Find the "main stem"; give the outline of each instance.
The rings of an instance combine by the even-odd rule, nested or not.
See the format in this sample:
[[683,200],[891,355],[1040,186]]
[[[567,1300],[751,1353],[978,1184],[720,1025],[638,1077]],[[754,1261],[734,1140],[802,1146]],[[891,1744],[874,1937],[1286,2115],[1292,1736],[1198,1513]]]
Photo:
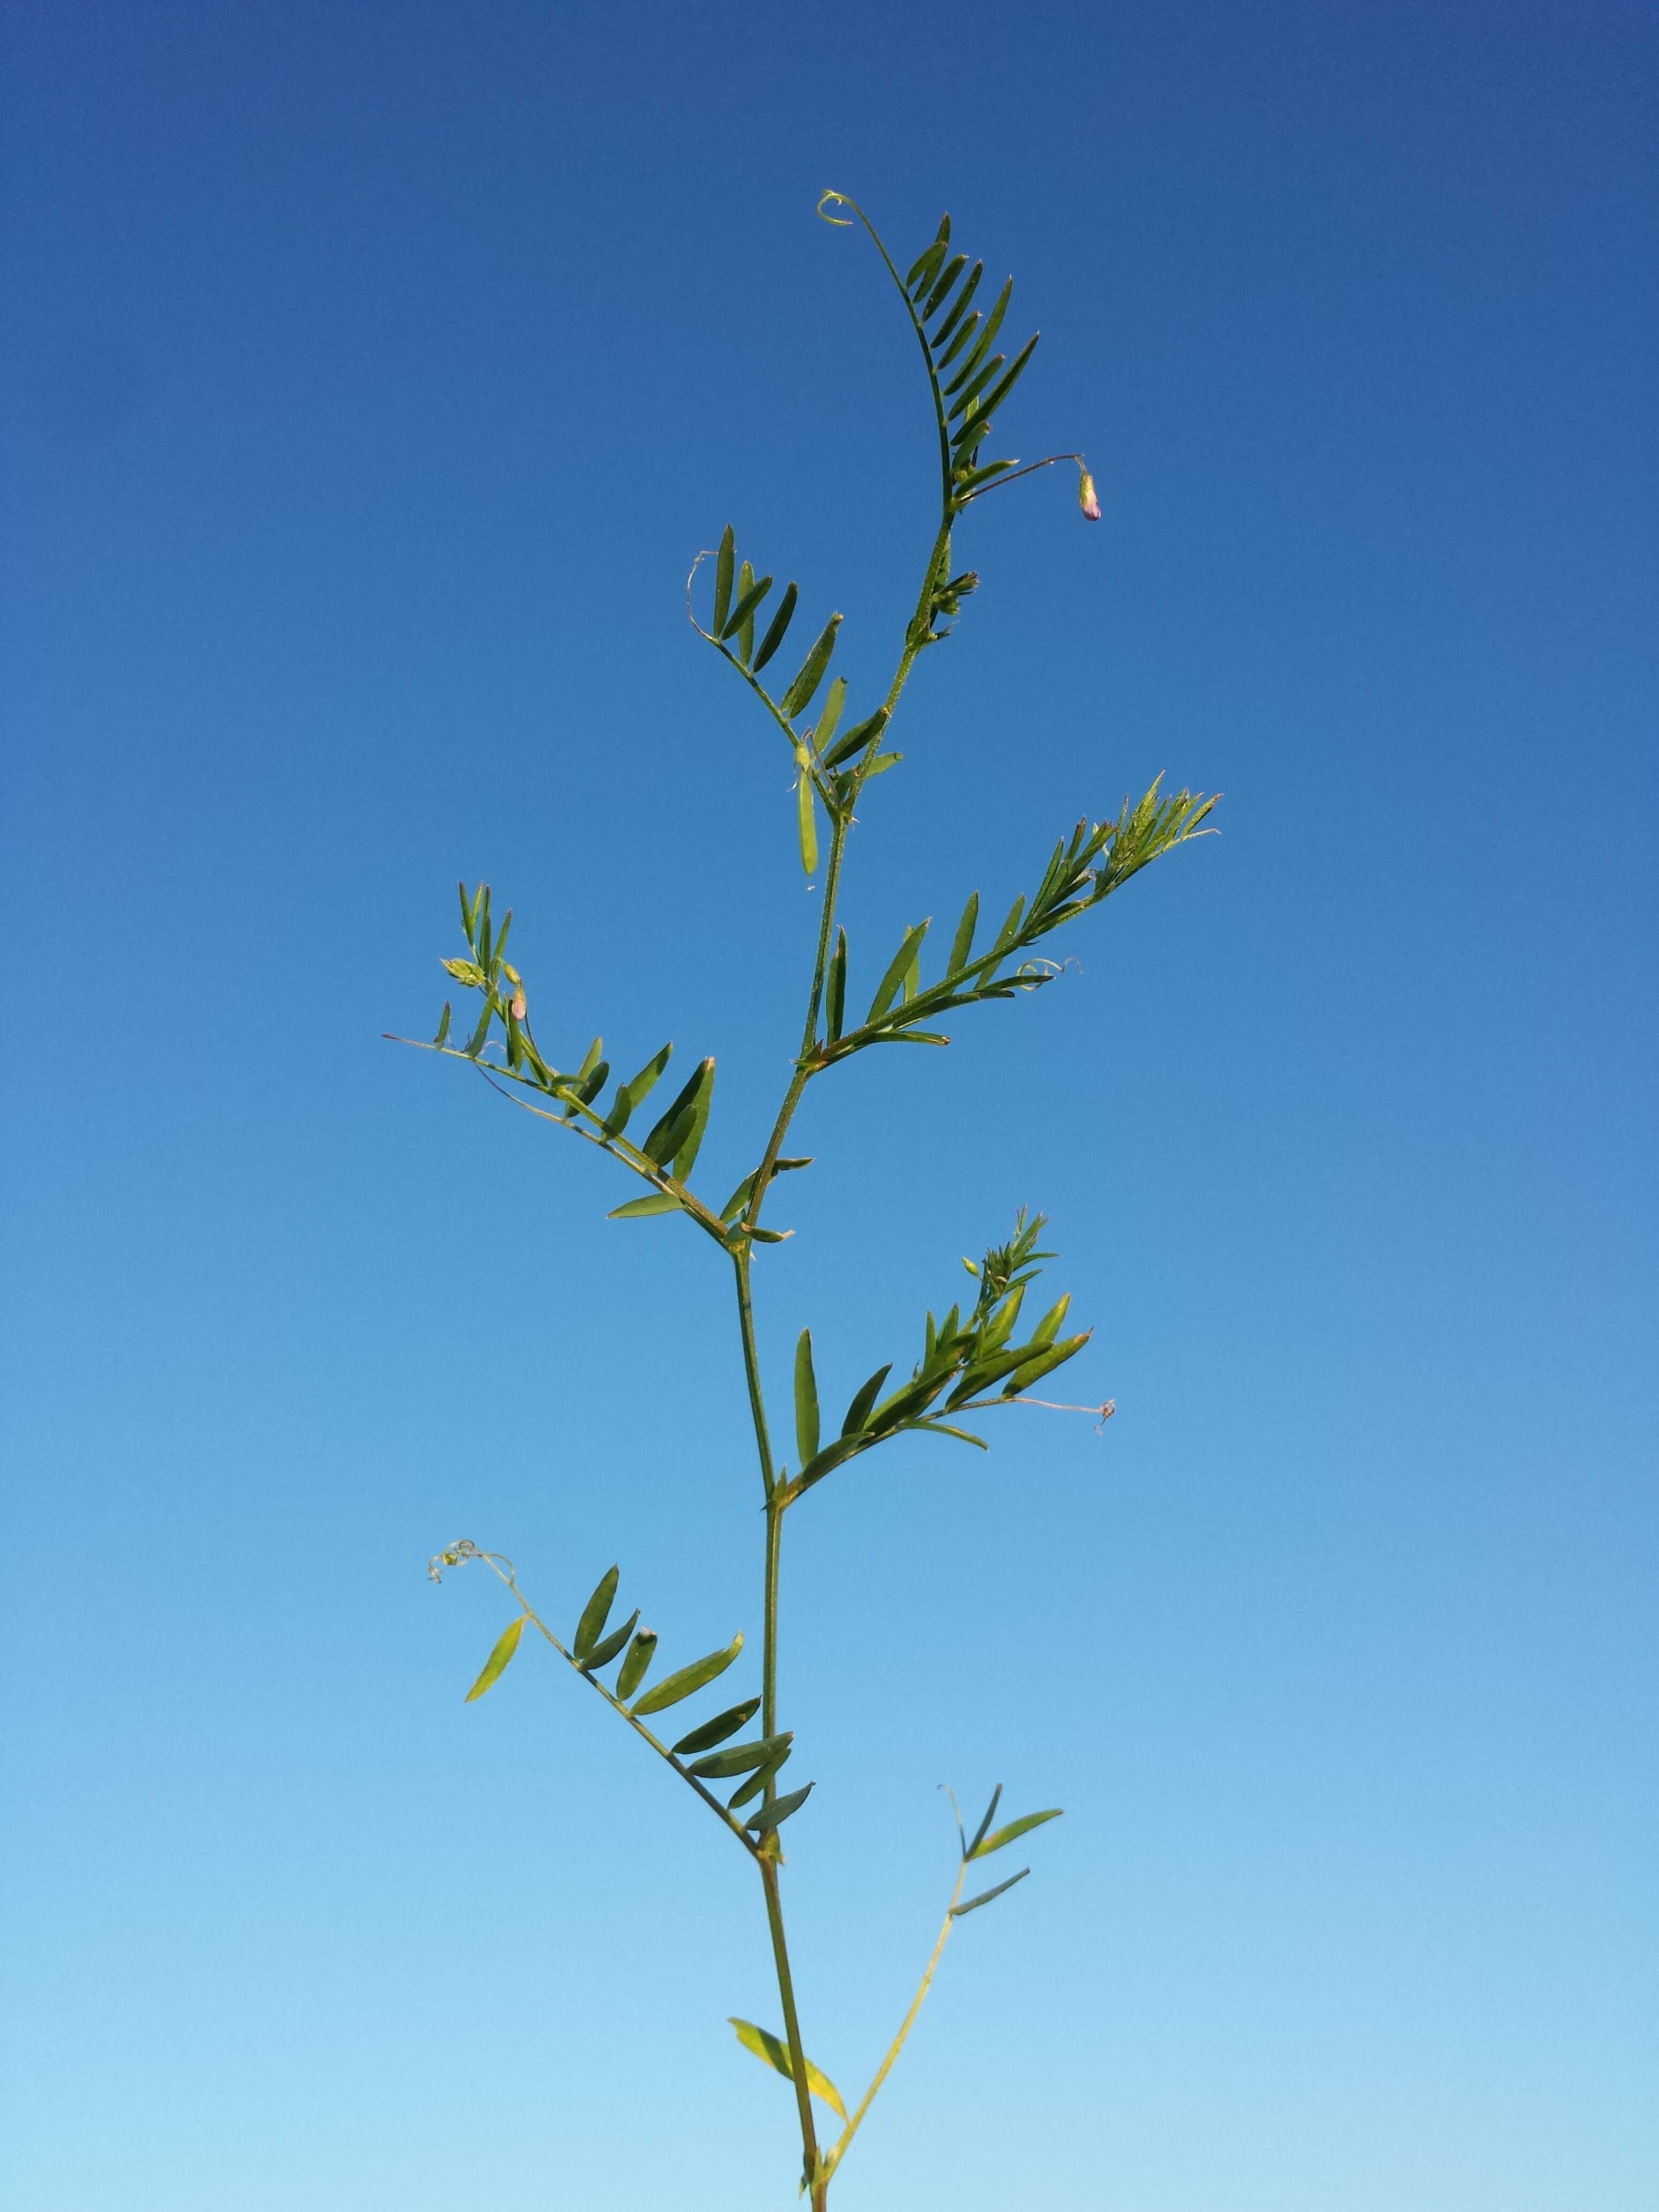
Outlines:
[[[767,1419],[753,1316],[750,1272],[751,1243],[744,1240],[732,1252],[744,1371],[765,1500],[762,1729],[768,1737],[776,1733],[780,1565],[783,1511]],[[784,1140],[810,1076],[832,943],[842,865],[852,816],[850,806],[834,820],[812,979],[799,1053],[790,1083],[753,1182],[742,1221],[750,1230],[756,1226]],[[763,1832],[760,1868],[799,2116],[811,2212],[825,2212],[830,2174],[821,2164],[788,1955],[779,1883],[776,1835]],[[885,704],[890,720],[927,629],[934,588],[947,554],[952,519],[948,504],[928,559],[916,611]],[[775,1780],[768,1777],[763,1802],[769,1804],[776,1794]]]

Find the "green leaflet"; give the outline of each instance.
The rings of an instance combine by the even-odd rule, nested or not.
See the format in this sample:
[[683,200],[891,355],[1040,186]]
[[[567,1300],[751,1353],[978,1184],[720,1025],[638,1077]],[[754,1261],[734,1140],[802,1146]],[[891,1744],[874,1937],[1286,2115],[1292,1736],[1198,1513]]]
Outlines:
[[510,1623],[493,1648],[480,1674],[467,1693],[465,1702],[472,1702],[483,1695],[499,1678],[515,1654],[519,1645],[526,1616],[521,1613]]
[[674,1756],[693,1754],[706,1750],[723,1741],[748,1722],[760,1708],[761,1699],[757,1696],[729,1709],[699,1726],[671,1747]]
[[799,846],[804,872],[809,879],[816,874],[818,862],[818,848],[813,786],[808,768],[803,763],[797,781]]
[[833,653],[842,615],[835,612],[813,646],[801,668],[780,704],[782,714],[792,720],[804,711],[815,696]]
[[[735,1220],[748,1201],[754,1183],[754,1172],[744,1178],[721,1211],[720,1219],[728,1224]],[[781,1157],[774,1162],[773,1176],[784,1172],[800,1170],[812,1164],[812,1156]]]
[[866,1026],[877,1021],[890,1009],[906,977],[918,961],[921,944],[930,926],[930,920],[925,920],[908,932],[883,979],[866,1017]]
[[782,1733],[771,1737],[757,1739],[712,1752],[696,1760],[688,1770],[692,1775],[703,1779],[729,1778],[750,1773],[753,1770],[781,1765],[793,1741],[791,1734]]
[[936,239],[914,266],[906,285],[907,290],[914,295],[925,289],[943,261],[945,251],[945,240]]
[[999,459],[970,470],[957,482],[955,495],[958,501],[965,501],[989,483],[1015,467],[1018,464],[1011,459]]
[[605,1133],[613,1136],[621,1133],[632,1113],[647,1097],[668,1064],[673,1048],[672,1042],[665,1044],[636,1075],[619,1087],[611,1115],[605,1123]]
[[665,1709],[693,1694],[730,1667],[740,1652],[744,1640],[740,1632],[727,1648],[712,1652],[667,1677],[632,1706],[633,1717],[641,1717]]
[[469,942],[472,940],[475,927],[473,906],[466,890],[465,881],[461,880],[458,884],[464,933]]
[[972,945],[979,910],[979,896],[976,890],[969,895],[952,942],[946,969],[947,978],[957,975],[966,964]]
[[838,767],[866,750],[872,738],[878,735],[889,719],[888,710],[884,707],[843,734],[829,752],[823,755],[825,766],[832,768]]
[[716,638],[721,635],[730,609],[733,580],[734,549],[734,535],[732,528],[728,525],[722,535],[717,557],[714,612],[712,628]]
[[1071,1301],[1071,1294],[1066,1294],[1043,1316],[1030,1340],[1033,1348],[1052,1345],[1057,1334],[1059,1328],[1068,1312]]
[[611,1210],[606,1218],[615,1219],[642,1218],[683,1210],[679,1200],[669,1193],[654,1193]]
[[621,1628],[605,1637],[588,1655],[584,1663],[585,1671],[591,1673],[597,1672],[611,1663],[623,1649],[636,1627],[640,1618],[639,1610],[635,1610]]
[[798,1455],[803,1467],[818,1452],[820,1431],[820,1413],[810,1328],[803,1328],[798,1341],[794,1369],[794,1400]]
[[797,603],[798,591],[796,584],[791,580],[751,664],[752,672],[757,673],[764,667],[778,649],[789,626]]
[[[788,2047],[775,2036],[752,2023],[733,2016],[729,2019],[742,2045],[793,2083],[793,2071]],[[836,2087],[809,2058],[805,2063],[808,2088],[826,2103],[844,2123],[848,2117],[844,2104]]]
[[679,1155],[689,1137],[699,1097],[709,1084],[714,1064],[711,1058],[701,1062],[680,1092],[645,1139],[641,1151],[659,1167]]
[[827,983],[826,1034],[829,1042],[834,1042],[841,1037],[844,1021],[847,966],[847,940],[844,928],[838,927],[836,944],[830,963]]
[[732,1796],[728,1801],[727,1810],[735,1810],[760,1796],[771,1782],[776,1771],[792,1753],[787,1747],[775,1760],[759,1767]]
[[[743,584],[731,615],[720,635],[722,642],[747,627],[751,634],[754,612],[770,589],[774,580],[770,574],[755,580],[748,564],[744,562],[743,574],[750,580]],[[750,656],[750,649],[746,645],[743,655],[746,663]]]
[[975,371],[988,352],[1005,318],[1012,295],[1012,280],[1010,276],[990,311],[974,345],[966,356],[956,380],[945,389],[947,397],[958,389]]
[[889,1363],[878,1370],[861,1386],[849,1404],[843,1421],[841,1434],[843,1438],[860,1433],[893,1363]]
[[605,1628],[619,1581],[619,1567],[614,1564],[599,1580],[584,1608],[578,1623],[574,1639],[574,1653],[579,1662],[586,1663]]
[[[948,418],[952,420],[967,411],[978,394],[999,374],[1006,360],[1006,356],[998,355],[981,363],[971,375],[964,372],[947,390],[956,395],[948,411]],[[960,436],[960,429],[953,436]]]
[[445,1042],[450,1030],[452,1013],[450,1002],[446,1000],[436,1034],[434,1040],[434,1045],[441,1047]]
[[833,739],[844,706],[848,685],[845,677],[838,677],[833,679],[825,696],[812,736],[814,748],[822,756]]
[[964,1861],[970,1859],[988,1831],[1003,1793],[1003,1786],[1000,1782],[994,1788],[986,1812],[976,1829],[971,1842],[965,1845],[963,1855]]
[[937,329],[930,343],[931,349],[938,362],[940,349],[947,342],[970,304],[982,276],[983,263],[975,264],[951,307]]
[[989,1447],[985,1439],[963,1429],[940,1420],[921,1419],[913,1425],[917,1430],[943,1434],[973,1444],[982,1449],[988,1450]]
[[990,1855],[1034,1828],[1061,1815],[1064,1808],[1049,1808],[1018,1819],[987,1835],[976,1838],[966,1855],[970,1860]]
[[487,997],[483,1012],[477,1025],[468,1042],[463,1048],[465,1054],[477,1060],[487,1039],[493,1018],[493,1008]]
[[[988,424],[989,419],[1005,402],[1029,362],[1038,339],[1035,334],[992,390],[979,399],[971,411],[982,424]],[[960,441],[965,444],[968,440],[968,426],[965,422]]]
[[809,1782],[800,1789],[773,1801],[769,1806],[763,1806],[745,1821],[744,1827],[762,1832],[777,1828],[805,1803],[816,1784]]
[[586,1081],[601,1060],[603,1051],[602,1037],[597,1036],[592,1042],[580,1065],[570,1079],[578,1085]]
[[1027,1877],[1030,1870],[1028,1867],[1003,1882],[952,1908],[951,1918],[961,1917],[992,1901]]
[[904,756],[898,752],[878,753],[871,762],[867,772],[871,777],[883,774],[902,761]]
[[715,1063],[712,1057],[702,1062],[699,1073],[703,1079],[696,1095],[689,1127],[679,1135],[675,1146],[672,1164],[675,1178],[683,1182],[690,1176],[704,1138],[712,1105]]
[[965,253],[957,253],[945,264],[928,294],[926,302],[918,309],[919,319],[925,322],[932,319],[966,266],[967,259]]
[[647,1629],[635,1636],[617,1677],[616,1694],[623,1702],[631,1698],[645,1678],[650,1666],[658,1642],[658,1636]]
[[967,317],[944,352],[936,355],[936,374],[942,375],[975,337],[982,319],[978,311]]
[[1003,1394],[1006,1397],[1015,1397],[1030,1384],[1074,1357],[1089,1340],[1091,1332],[1063,1340],[1016,1367],[1006,1381]]

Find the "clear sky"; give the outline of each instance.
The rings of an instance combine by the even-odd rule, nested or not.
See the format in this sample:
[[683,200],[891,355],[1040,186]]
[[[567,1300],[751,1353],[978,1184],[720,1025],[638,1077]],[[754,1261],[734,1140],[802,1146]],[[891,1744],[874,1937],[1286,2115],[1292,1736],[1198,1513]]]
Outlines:
[[14,2212],[783,2211],[793,2201],[786,2087],[723,2025],[776,2019],[755,1885],[713,1828],[544,1651],[479,1705],[460,1697],[507,1615],[480,1571],[428,1586],[427,1556],[461,1534],[518,1559],[526,1589],[568,1623],[599,1571],[685,1656],[757,1625],[757,1486],[718,1257],[690,1230],[605,1212],[632,1193],[464,1072],[380,1042],[430,1028],[464,872],[510,903],[544,1039],[570,1056],[601,1030],[626,1063],[671,1036],[720,1067],[707,1185],[752,1165],[799,1022],[815,899],[793,848],[789,763],[684,622],[690,557],[730,520],[812,610],[844,609],[843,665],[872,691],[895,647],[931,527],[927,397],[896,301],[858,238],[813,217],[825,186],[859,195],[907,260],[951,210],[1042,337],[998,450],[1087,448],[1104,520],[1080,520],[1062,471],[976,507],[960,534],[983,574],[956,637],[925,657],[853,846],[854,976],[872,984],[903,926],[1027,887],[1055,834],[1159,771],[1221,790],[1223,835],[1161,864],[1079,928],[1079,967],[1035,1000],[980,1010],[947,1053],[872,1055],[810,1099],[761,1308],[775,1390],[806,1322],[836,1405],[1025,1203],[1051,1214],[1057,1287],[1097,1331],[1064,1395],[1115,1399],[1103,1434],[1060,1416],[1005,1416],[987,1456],[921,1440],[825,1485],[791,1520],[783,1670],[800,1772],[788,1873],[809,2048],[844,2087],[873,2068],[933,1939],[953,1838],[937,1784],[1068,1816],[1032,1839],[1033,1877],[963,1925],[836,2200],[847,2212],[1646,2212],[1656,2203],[1652,13],[1635,5],[845,5],[833,9],[15,0],[5,12],[3,138],[6,1057],[6,2103],[0,2181]]

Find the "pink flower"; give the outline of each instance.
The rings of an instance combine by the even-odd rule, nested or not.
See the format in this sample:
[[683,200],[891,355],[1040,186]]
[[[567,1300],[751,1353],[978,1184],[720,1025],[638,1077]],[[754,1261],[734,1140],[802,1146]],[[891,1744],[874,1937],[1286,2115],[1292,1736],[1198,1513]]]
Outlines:
[[1085,469],[1081,469],[1079,496],[1081,511],[1085,518],[1092,521],[1101,520],[1102,513],[1092,475]]

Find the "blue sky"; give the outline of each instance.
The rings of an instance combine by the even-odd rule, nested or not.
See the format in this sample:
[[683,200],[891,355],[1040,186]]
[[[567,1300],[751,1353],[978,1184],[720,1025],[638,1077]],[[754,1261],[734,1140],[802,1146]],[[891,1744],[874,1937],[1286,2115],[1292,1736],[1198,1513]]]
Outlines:
[[845,615],[842,665],[872,692],[892,652],[930,530],[927,407],[899,308],[857,239],[813,219],[826,185],[856,192],[908,259],[946,208],[1044,342],[1005,419],[1009,444],[1088,451],[1106,518],[1090,528],[1061,471],[976,507],[961,533],[984,582],[955,636],[924,659],[852,853],[854,975],[873,981],[903,926],[1006,901],[1085,809],[1103,816],[1159,771],[1224,797],[1222,836],[1173,857],[1077,931],[1080,973],[963,1019],[950,1054],[869,1056],[810,1099],[761,1310],[775,1391],[809,1322],[829,1396],[914,1337],[1017,1206],[1038,1205],[1094,1335],[1075,1384],[1118,1402],[1089,1422],[1010,1418],[988,1457],[924,1440],[843,1472],[791,1520],[784,1698],[817,1792],[795,1826],[789,1887],[810,2047],[844,2087],[867,2075],[902,2010],[952,1875],[938,1784],[1060,1804],[1031,1879],[954,1941],[921,2025],[835,2200],[846,2212],[1638,2212],[1653,2203],[1655,2058],[1652,19],[1635,6],[978,7],[742,15],[634,6],[14,6],[8,11],[4,152],[8,2202],[21,2212],[450,2212],[525,2192],[550,2204],[763,2212],[792,2203],[792,2111],[728,2014],[775,2014],[754,1886],[563,1674],[527,1653],[482,1705],[460,1697],[506,1615],[476,1573],[427,1584],[426,1555],[459,1534],[512,1553],[561,1620],[618,1559],[667,1649],[756,1628],[759,1522],[726,1287],[712,1255],[672,1224],[610,1224],[607,1164],[383,1042],[421,1032],[456,945],[453,881],[486,876],[514,906],[541,1035],[641,1061],[665,1036],[720,1058],[710,1189],[751,1165],[798,1025],[815,900],[793,849],[789,766],[736,685],[684,627],[682,580],[723,525]]

